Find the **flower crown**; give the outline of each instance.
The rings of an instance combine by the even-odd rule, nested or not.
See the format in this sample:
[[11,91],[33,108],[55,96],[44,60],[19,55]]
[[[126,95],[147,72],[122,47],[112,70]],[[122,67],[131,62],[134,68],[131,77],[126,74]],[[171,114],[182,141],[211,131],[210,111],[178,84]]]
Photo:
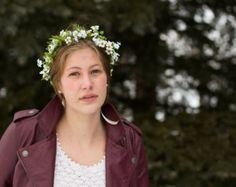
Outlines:
[[[39,59],[37,61],[38,68],[39,67],[43,69],[40,72],[41,76],[42,74],[42,79],[47,81],[50,80],[50,67],[53,62],[56,55],[57,51],[60,47],[64,45],[68,45],[76,43],[84,39],[93,41],[95,45],[99,47],[104,49],[106,54],[111,57],[110,58],[110,63],[113,67],[118,60],[119,56],[118,52],[117,52],[121,44],[118,42],[114,42],[110,41],[104,36],[104,32],[100,30],[99,31],[99,26],[92,26],[87,30],[80,26],[80,25],[77,24],[72,26],[72,30],[62,30],[59,35],[54,35],[49,38],[48,46],[47,46],[46,50],[43,55],[43,60]],[[112,74],[113,68],[111,68],[111,70],[110,74]]]

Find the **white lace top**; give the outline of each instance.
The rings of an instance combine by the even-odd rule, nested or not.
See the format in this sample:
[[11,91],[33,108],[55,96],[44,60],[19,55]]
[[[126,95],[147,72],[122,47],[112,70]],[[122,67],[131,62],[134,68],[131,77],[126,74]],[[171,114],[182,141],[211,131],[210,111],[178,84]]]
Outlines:
[[59,141],[57,141],[56,158],[55,164],[54,179],[54,187],[105,187],[105,155],[103,158],[100,162],[94,165],[89,166],[83,165],[81,165],[72,160],[66,155],[61,146]]

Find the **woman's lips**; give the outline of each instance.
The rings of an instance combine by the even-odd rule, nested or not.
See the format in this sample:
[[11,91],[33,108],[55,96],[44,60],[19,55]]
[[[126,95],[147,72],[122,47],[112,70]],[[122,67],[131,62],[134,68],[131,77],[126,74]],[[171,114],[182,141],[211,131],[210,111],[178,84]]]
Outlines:
[[90,95],[86,95],[78,99],[80,100],[80,101],[88,103],[93,102],[97,99],[98,96],[94,94],[88,94]]

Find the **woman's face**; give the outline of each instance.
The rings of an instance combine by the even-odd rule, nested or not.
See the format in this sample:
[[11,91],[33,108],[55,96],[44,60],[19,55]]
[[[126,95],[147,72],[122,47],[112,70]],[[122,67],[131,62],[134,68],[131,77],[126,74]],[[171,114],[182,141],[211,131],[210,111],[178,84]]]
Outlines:
[[106,98],[107,92],[107,76],[105,72],[101,61],[97,53],[87,46],[86,48],[79,49],[69,54],[65,62],[65,66],[62,74],[59,87],[63,94],[65,99],[65,106],[66,110],[69,110],[86,114],[93,114],[100,111],[100,109],[104,102]]

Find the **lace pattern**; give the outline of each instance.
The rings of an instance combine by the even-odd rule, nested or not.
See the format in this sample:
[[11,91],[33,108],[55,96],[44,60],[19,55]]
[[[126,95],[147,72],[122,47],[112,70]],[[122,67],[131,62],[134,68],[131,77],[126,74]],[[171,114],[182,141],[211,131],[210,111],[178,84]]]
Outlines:
[[91,165],[82,165],[72,160],[63,150],[61,146],[59,141],[57,139],[56,159],[55,163],[54,180],[54,187],[95,187],[93,186],[100,187],[105,187],[105,155],[97,164]]

